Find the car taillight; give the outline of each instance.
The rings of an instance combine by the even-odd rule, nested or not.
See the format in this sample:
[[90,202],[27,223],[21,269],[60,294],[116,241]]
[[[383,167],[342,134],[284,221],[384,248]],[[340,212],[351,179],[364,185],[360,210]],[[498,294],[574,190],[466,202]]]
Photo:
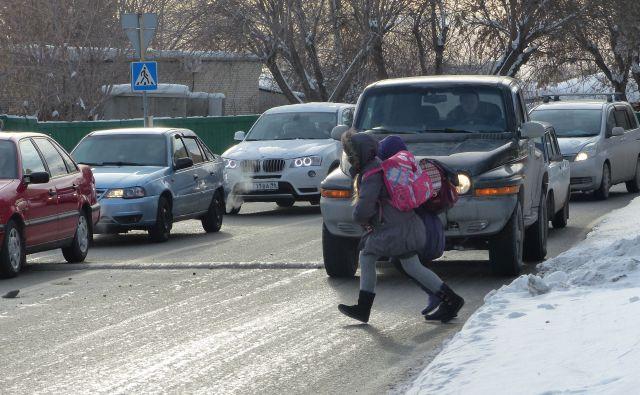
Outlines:
[[344,199],[348,199],[352,197],[352,193],[351,190],[339,189],[321,189],[321,196],[325,198]]

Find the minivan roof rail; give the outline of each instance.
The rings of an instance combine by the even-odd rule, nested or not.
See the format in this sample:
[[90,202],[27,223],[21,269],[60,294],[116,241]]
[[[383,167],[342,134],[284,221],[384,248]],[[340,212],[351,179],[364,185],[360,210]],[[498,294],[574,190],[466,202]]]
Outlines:
[[608,102],[618,101],[622,101],[623,94],[619,92],[611,92],[607,93],[570,93],[550,94],[540,95],[544,103],[548,103],[551,101],[556,101],[554,102],[560,101],[560,96],[577,97],[605,96]]

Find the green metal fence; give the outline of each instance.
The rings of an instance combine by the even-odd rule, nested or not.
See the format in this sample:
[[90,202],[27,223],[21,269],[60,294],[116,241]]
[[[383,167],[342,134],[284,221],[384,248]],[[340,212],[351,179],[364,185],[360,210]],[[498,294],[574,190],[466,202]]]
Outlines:
[[[99,130],[133,127],[143,127],[142,119],[127,120],[92,121],[64,122],[38,122],[32,118],[0,115],[0,119],[3,125],[2,130],[9,131],[29,131],[47,134],[51,136],[68,150],[72,149],[83,137],[92,131]],[[246,115],[244,116],[198,117],[178,118],[154,118],[154,126],[192,129],[215,153],[221,153],[234,144],[233,137],[234,133],[239,130],[248,131],[259,115]]]

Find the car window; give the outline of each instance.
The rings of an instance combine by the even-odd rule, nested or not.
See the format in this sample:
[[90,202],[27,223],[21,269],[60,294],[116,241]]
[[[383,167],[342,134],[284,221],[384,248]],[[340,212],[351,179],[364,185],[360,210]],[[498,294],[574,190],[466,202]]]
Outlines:
[[610,110],[607,117],[606,128],[607,137],[608,136],[610,136],[614,127],[616,126],[616,121],[613,110]]
[[627,116],[630,122],[631,129],[635,129],[638,128],[638,120],[635,114],[632,110],[631,108],[625,106],[625,110],[627,114]]
[[343,111],[340,124],[342,125],[351,126],[353,122],[353,120],[354,108],[348,108],[344,110]]
[[77,171],[78,171],[78,169],[76,165],[68,154],[58,144],[54,143],[54,145],[62,157],[69,173],[73,173]]
[[29,138],[24,140],[21,140],[19,144],[22,161],[23,173],[24,175],[28,175],[37,172],[46,172],[46,170],[39,153]]
[[190,156],[194,163],[195,164],[204,162],[203,154],[195,138],[193,137],[183,137],[183,140],[186,146]]
[[58,151],[50,141],[46,139],[42,138],[33,139],[40,150],[49,169],[49,173],[52,178],[68,174],[66,163]]
[[601,127],[602,112],[598,109],[542,109],[538,110],[533,110],[530,115],[531,120],[550,123],[554,128],[557,136],[562,137],[585,137],[596,136],[600,133]]
[[17,163],[14,142],[5,140],[0,140],[0,179],[17,179]]
[[552,136],[552,140],[555,153],[556,157],[559,159],[563,158],[562,157],[562,152],[561,152],[557,138],[553,133]]
[[188,155],[187,150],[183,142],[182,138],[180,138],[177,134],[173,140],[173,158],[174,162],[178,159],[184,158],[188,158]]
[[77,147],[73,150],[72,155],[78,163],[95,166],[116,165],[139,166],[166,166],[167,158],[167,149],[166,136],[159,134],[137,134],[127,133],[126,130],[121,133],[97,134],[88,136],[81,141]]
[[552,142],[549,134],[548,132],[545,136],[545,156],[547,160],[547,161],[551,161],[554,159],[554,155]]
[[522,123],[525,121],[524,108],[520,99],[520,95],[515,92],[511,94],[515,97],[516,107],[516,117],[518,121],[518,123]]
[[202,140],[198,139],[201,149],[205,156],[207,161],[211,161],[215,159],[215,157],[214,155],[208,147]]
[[507,131],[506,116],[503,91],[494,87],[472,86],[453,86],[431,87],[410,86],[374,88],[368,91],[363,98],[354,122],[354,127],[359,130],[383,129],[390,132],[437,133],[454,133],[458,131],[488,133],[492,132],[499,133]]
[[614,115],[616,123],[616,126],[622,127],[625,131],[631,129],[625,110],[623,109],[616,108],[614,111]]
[[277,113],[265,114],[258,119],[246,137],[246,141],[283,140],[310,139],[330,139],[332,129],[336,126],[338,116],[336,112],[289,112],[287,113]]

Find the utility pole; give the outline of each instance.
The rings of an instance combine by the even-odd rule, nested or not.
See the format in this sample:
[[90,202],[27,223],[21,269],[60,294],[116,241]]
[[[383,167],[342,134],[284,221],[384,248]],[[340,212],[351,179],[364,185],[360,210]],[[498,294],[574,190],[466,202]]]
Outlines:
[[[138,37],[140,49],[140,56],[139,60],[142,62],[145,61],[146,46],[144,44],[144,18],[142,13],[137,13],[138,21]],[[144,127],[153,127],[153,121],[152,116],[148,116],[148,97],[146,89],[143,93],[143,113]]]

